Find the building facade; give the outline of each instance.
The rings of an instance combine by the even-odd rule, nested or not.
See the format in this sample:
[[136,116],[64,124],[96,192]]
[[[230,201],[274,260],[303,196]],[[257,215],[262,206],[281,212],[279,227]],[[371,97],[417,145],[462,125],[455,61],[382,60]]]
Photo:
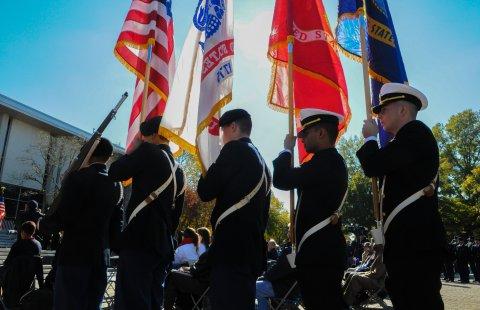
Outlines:
[[[83,143],[91,137],[91,133],[87,132],[5,96],[0,93],[0,185],[5,187],[5,193],[6,215],[7,219],[14,219],[27,201],[34,198],[44,208],[50,204],[58,191],[63,175],[77,155]],[[123,147],[115,146],[114,154],[119,155],[124,153]]]

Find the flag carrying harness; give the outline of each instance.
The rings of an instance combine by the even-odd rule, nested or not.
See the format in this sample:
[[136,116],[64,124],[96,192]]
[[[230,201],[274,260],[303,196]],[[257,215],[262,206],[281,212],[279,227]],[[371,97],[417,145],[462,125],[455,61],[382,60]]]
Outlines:
[[328,217],[319,223],[315,225],[305,232],[300,241],[297,248],[297,252],[299,252],[303,243],[305,242],[305,240],[315,233],[319,231],[325,227],[332,222],[332,216],[335,216],[340,217],[341,215],[341,210],[345,202],[346,198],[348,194],[348,189],[347,189],[339,206],[339,207],[334,214],[334,215]]
[[[416,192],[404,200],[398,205],[394,208],[385,221],[384,225],[384,229],[383,231],[385,235],[390,224],[397,214],[408,206],[422,197],[425,196],[429,197],[432,196],[435,190],[438,177],[438,171],[430,184]],[[386,181],[386,177],[385,175],[383,182],[381,190],[380,207],[382,213],[383,206],[384,190]]]
[[260,162],[262,166],[262,175],[259,181],[252,191],[238,202],[223,212],[216,221],[215,228],[221,223],[221,221],[231,214],[244,206],[257,194],[261,187],[263,183],[265,183],[266,189],[266,195],[268,195],[270,191],[270,187],[269,187],[267,175],[266,170],[269,168],[266,168],[265,163],[256,149],[251,143],[248,143],[249,147],[254,151]]
[[181,195],[184,191],[186,187],[184,181],[184,186],[177,196],[177,185],[176,172],[179,166],[173,159],[171,160],[168,154],[163,149],[162,151],[166,158],[170,166],[171,173],[167,180],[154,191],[149,195],[134,209],[129,218],[128,223],[129,224],[137,214],[149,204],[153,201],[159,197],[159,196],[170,184],[173,180],[173,189],[172,206],[174,206],[175,201],[177,197]]

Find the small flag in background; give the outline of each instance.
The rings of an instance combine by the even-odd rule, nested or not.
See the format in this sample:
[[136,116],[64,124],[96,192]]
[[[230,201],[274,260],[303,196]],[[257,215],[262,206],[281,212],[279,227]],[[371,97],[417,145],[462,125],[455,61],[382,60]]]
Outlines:
[[[272,63],[272,76],[268,100],[269,106],[276,110],[288,111],[288,76],[287,67],[288,59],[287,40],[289,36],[294,35],[293,60],[294,106],[298,118],[298,109],[309,108],[320,109],[336,113],[344,117],[344,121],[338,125],[340,132],[344,132],[348,125],[351,115],[348,103],[348,93],[342,66],[339,57],[336,44],[329,25],[324,7],[321,0],[276,0],[269,43],[268,56]],[[300,163],[306,159],[307,155],[301,143],[299,149]],[[289,2],[291,15],[287,14]],[[291,16],[290,22],[287,15]]]
[[[386,0],[365,0],[365,6],[361,0],[339,0],[339,7],[338,23],[336,29],[336,35],[337,41],[346,55],[358,61],[365,55],[361,55],[360,40],[360,25],[367,28],[367,39],[366,37],[369,69],[369,73],[371,78],[372,100],[372,106],[379,105],[379,94],[381,86],[385,83],[392,82],[406,83],[408,81],[397,38],[389,8]],[[380,140],[382,146],[386,145],[391,138],[380,126]]]
[[126,145],[127,153],[132,151],[138,141],[146,67],[148,56],[148,43],[153,44],[150,63],[151,67],[150,72],[148,96],[145,113],[146,119],[163,114],[170,91],[171,83],[175,70],[173,19],[171,9],[171,0],[133,0],[114,49],[114,54],[123,65],[137,76]]
[[2,227],[4,218],[5,218],[6,214],[6,209],[4,195],[5,187],[1,187],[0,190],[0,227]]

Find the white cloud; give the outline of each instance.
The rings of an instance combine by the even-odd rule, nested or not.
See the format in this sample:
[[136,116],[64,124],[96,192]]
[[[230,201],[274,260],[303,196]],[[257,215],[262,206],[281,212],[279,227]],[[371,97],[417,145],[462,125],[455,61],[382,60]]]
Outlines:
[[239,57],[243,57],[250,62],[254,62],[259,68],[270,68],[269,62],[266,56],[268,47],[268,42],[273,14],[273,10],[270,9],[257,12],[251,19],[243,20],[236,19],[234,27],[235,43],[235,52]]

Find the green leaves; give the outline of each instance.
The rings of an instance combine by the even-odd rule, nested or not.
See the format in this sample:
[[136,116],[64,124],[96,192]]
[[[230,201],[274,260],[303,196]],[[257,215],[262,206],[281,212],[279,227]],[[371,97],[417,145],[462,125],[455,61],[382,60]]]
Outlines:
[[365,176],[362,170],[359,162],[356,156],[356,151],[363,145],[363,139],[357,136],[354,136],[349,138],[344,138],[337,146],[338,151],[343,156],[348,169],[349,179],[349,192],[344,206],[343,217],[344,224],[349,225],[358,225],[369,228],[375,225],[373,214],[371,187],[371,180]]
[[441,214],[448,232],[453,233],[459,233],[463,231],[480,234],[480,111],[475,111],[468,109],[450,117],[446,124],[436,124],[432,130],[438,142],[440,153],[440,174],[439,205]]

